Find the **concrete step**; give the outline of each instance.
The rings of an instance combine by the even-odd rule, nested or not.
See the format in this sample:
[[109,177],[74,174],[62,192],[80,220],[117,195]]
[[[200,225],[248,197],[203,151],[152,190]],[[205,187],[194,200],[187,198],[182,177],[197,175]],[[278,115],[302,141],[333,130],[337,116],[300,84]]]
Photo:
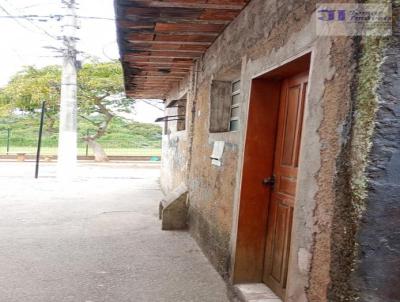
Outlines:
[[241,284],[235,285],[234,289],[237,296],[242,302],[282,302],[282,300],[274,293],[263,283],[255,283],[251,284]]

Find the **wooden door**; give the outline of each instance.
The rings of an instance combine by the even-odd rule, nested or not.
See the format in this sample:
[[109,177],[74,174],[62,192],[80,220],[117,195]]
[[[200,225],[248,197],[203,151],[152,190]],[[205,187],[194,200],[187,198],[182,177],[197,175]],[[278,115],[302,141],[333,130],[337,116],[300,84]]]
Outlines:
[[293,212],[296,190],[297,175],[304,107],[307,87],[308,73],[302,73],[286,79],[282,82],[278,123],[273,172],[274,184],[268,183],[272,186],[268,218],[265,257],[264,262],[263,282],[269,286],[277,295],[284,299],[287,280]]

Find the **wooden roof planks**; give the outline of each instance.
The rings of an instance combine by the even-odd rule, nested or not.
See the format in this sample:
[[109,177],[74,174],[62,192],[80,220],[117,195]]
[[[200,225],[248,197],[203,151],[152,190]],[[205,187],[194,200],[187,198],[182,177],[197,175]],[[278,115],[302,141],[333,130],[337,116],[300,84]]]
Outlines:
[[250,0],[115,0],[115,4],[117,19],[118,40],[124,72],[126,92],[128,96],[136,98],[159,98],[164,99],[171,87],[185,77],[193,65],[194,60],[201,57],[208,48],[222,32],[225,28],[240,12]]

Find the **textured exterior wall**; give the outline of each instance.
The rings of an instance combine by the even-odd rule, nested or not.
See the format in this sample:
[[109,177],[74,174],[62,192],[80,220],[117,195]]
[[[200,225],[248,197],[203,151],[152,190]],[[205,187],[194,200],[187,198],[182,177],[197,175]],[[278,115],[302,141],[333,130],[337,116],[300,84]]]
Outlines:
[[[189,188],[189,198],[190,202],[189,215],[189,226],[192,233],[203,248],[213,264],[215,265],[219,272],[225,275],[228,270],[230,249],[229,246],[232,218],[232,212],[235,187],[238,151],[238,145],[232,142],[239,133],[216,134],[212,135],[208,135],[209,115],[209,87],[210,83],[205,83],[200,87],[197,102],[197,115],[195,123],[195,133],[193,143],[192,159]],[[213,143],[216,140],[223,140],[226,142],[224,154],[221,167],[212,166],[210,157],[212,153]],[[232,136],[230,143],[229,136]]]
[[[352,284],[359,301],[365,302],[380,301],[391,302],[400,301],[400,289],[398,285],[400,276],[400,146],[400,24],[399,20],[400,12],[400,1],[393,1],[393,8],[396,22],[394,28],[394,36],[383,40],[379,44],[375,41],[375,53],[382,58],[382,63],[377,71],[378,80],[374,92],[376,99],[374,104],[373,127],[368,141],[371,151],[365,165],[366,169],[364,191],[362,202],[361,217],[358,235],[356,239],[358,250],[357,258],[352,275]],[[369,43],[374,42],[369,39]],[[358,106],[358,110],[363,109]]]
[[385,54],[389,56],[380,70],[385,73],[385,78],[378,89],[378,93],[380,97],[380,102],[376,120],[376,128],[373,138],[373,143],[368,170],[368,194],[365,212],[362,219],[358,241],[360,245],[360,256],[357,274],[358,291],[364,302],[380,301],[391,302],[400,301],[400,290],[398,284],[400,273],[400,172],[400,102],[399,98],[400,92],[399,64],[400,60],[400,44],[398,40]]
[[[358,173],[364,174],[363,162],[353,161],[355,147],[351,144],[355,138],[353,112],[360,84],[356,77],[362,40],[350,37],[318,37],[315,33],[315,13],[316,1],[298,0],[253,0],[208,50],[186,81],[171,94],[171,99],[181,94],[185,86],[189,96],[187,130],[186,135],[176,142],[174,134],[164,138],[163,165],[163,178],[162,182],[164,190],[170,190],[182,180],[186,181],[189,191],[189,227],[192,234],[215,267],[227,280],[231,280],[234,273],[236,236],[240,201],[241,177],[251,83],[253,78],[280,66],[307,52],[312,52],[309,88],[305,111],[291,249],[287,301],[294,302],[354,301],[357,297],[356,284],[362,292],[368,287],[363,279],[370,263],[363,257],[354,283],[348,282],[348,277],[354,269],[357,252],[356,234],[360,229],[358,224],[359,212],[353,190]],[[227,81],[241,79],[241,130],[236,132],[209,133],[210,87],[213,79]],[[226,146],[221,167],[212,166],[210,158],[214,141],[225,140]],[[366,215],[371,219],[361,230],[359,237],[360,244],[367,239],[377,237],[392,241],[369,228],[378,217],[374,217],[367,211]],[[386,156],[386,165],[393,164],[392,170],[382,182],[375,185],[385,188],[396,169],[397,157]],[[399,116],[397,111],[384,105],[381,109],[381,121],[378,125],[387,126],[387,117]],[[380,144],[387,135],[395,133],[380,132],[374,143],[376,155],[383,151]],[[380,72],[395,75],[396,68],[394,61],[385,61],[388,67]],[[378,54],[369,64],[373,69],[378,67],[382,59]],[[374,205],[380,207],[377,196],[371,195],[371,212]],[[395,197],[386,207],[387,211],[396,207]],[[382,217],[395,219],[388,212],[384,212]],[[394,82],[389,82],[385,87],[395,87]],[[367,85],[363,91],[371,92],[372,88]],[[372,159],[380,167],[384,162]],[[395,150],[393,139],[387,140]],[[374,46],[364,43],[367,50]],[[386,94],[399,92],[386,90]],[[397,188],[392,182],[393,191]]]
[[[299,188],[296,205],[292,248],[288,301],[326,301],[330,279],[331,231],[333,215],[332,209],[335,202],[335,173],[336,159],[341,150],[342,134],[343,125],[348,117],[350,102],[350,86],[346,84],[351,82],[354,67],[352,38],[316,38],[314,31],[313,14],[316,4],[308,1],[279,2],[269,1],[253,1],[208,51],[204,58],[202,71],[199,75],[200,86],[196,109],[200,116],[196,117],[190,183],[190,226],[192,233],[221,274],[231,276],[235,245],[240,190],[243,142],[245,137],[248,102],[252,78],[277,66],[304,52],[313,50],[313,64],[310,76],[310,88],[305,115],[303,146],[307,146],[302,153],[299,175]],[[232,79],[240,63],[240,77],[242,81],[242,132],[214,135],[208,135],[209,86],[212,79],[222,79],[232,72]],[[211,166],[208,158],[211,153],[211,143],[215,140],[225,140],[228,144],[228,149],[225,155],[223,168],[216,168]]]
[[164,193],[167,193],[173,190],[177,187],[182,183],[186,183],[186,173],[187,159],[188,155],[187,150],[188,140],[187,131],[181,131],[177,133],[172,131],[170,134],[163,135],[162,142],[162,161],[161,186]]
[[[187,168],[189,156],[189,123],[191,107],[190,101],[191,87],[191,81],[192,71],[179,85],[172,90],[166,102],[173,100],[179,99],[187,95],[188,100],[186,116],[186,129],[182,131],[177,131],[177,121],[168,122],[167,129],[164,129],[162,140],[161,187],[164,193],[167,194],[177,188],[181,184],[187,184]],[[177,108],[170,108],[165,110],[165,115],[167,116],[178,115]]]

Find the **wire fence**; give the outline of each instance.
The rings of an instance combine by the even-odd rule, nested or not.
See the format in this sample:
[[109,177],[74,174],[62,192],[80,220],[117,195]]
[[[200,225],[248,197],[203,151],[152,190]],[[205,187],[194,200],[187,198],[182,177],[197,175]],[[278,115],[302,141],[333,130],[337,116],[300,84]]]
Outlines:
[[[143,139],[137,139],[115,138],[111,139],[107,138],[101,138],[97,141],[101,145],[108,156],[148,156],[161,157],[161,142],[154,140],[155,141],[150,141]],[[0,155],[13,155],[21,153],[24,153],[28,155],[36,154],[37,148],[37,137],[24,137],[19,134],[14,136],[12,128],[5,131],[0,131]],[[58,139],[54,136],[43,136],[42,141],[41,154],[51,156],[57,155]],[[90,147],[84,140],[78,139],[78,156],[93,156],[93,153]]]

